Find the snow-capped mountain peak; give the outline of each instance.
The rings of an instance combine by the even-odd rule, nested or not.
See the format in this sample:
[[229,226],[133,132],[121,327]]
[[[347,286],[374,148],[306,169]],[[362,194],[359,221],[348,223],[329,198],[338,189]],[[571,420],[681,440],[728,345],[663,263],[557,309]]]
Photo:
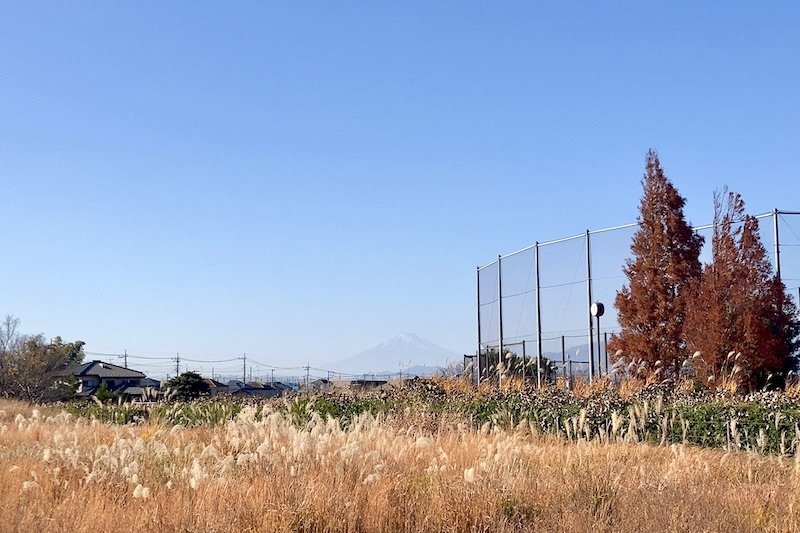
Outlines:
[[414,366],[428,366],[433,367],[446,365],[449,361],[453,361],[460,358],[458,354],[445,349],[428,340],[422,338],[414,333],[402,332],[378,345],[352,357],[341,360],[331,364],[332,369],[338,372],[354,374],[371,373],[393,373]]

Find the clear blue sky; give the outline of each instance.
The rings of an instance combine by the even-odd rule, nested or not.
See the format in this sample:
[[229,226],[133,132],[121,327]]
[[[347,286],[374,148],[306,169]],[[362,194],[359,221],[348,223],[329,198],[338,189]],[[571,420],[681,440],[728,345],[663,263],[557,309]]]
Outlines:
[[742,193],[751,212],[800,208],[800,10],[797,3],[599,2],[442,3],[420,2],[168,2],[23,2],[0,3],[0,161],[2,257],[0,312],[20,317],[23,331],[86,341],[88,351],[213,358],[248,354],[270,364],[314,363],[349,356],[402,331],[413,331],[455,352],[475,351],[475,266],[530,243],[635,221],[646,149],[658,149],[665,171],[688,200],[687,215],[694,223],[710,222],[712,190],[725,184]]

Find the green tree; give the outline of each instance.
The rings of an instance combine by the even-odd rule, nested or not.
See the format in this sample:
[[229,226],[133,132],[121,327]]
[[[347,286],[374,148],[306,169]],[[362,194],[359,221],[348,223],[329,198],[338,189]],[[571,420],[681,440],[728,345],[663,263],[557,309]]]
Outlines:
[[171,397],[176,400],[183,401],[187,401],[198,398],[199,396],[208,392],[209,386],[198,373],[190,371],[191,372],[185,372],[173,378],[166,383],[166,387],[170,390]]
[[615,300],[621,332],[610,337],[609,349],[612,353],[621,350],[621,355],[629,359],[639,359],[652,369],[659,360],[669,375],[677,373],[687,355],[683,332],[686,307],[683,293],[688,284],[699,277],[701,270],[699,255],[703,240],[701,236],[695,234],[685,219],[683,212],[685,200],[664,174],[656,153],[650,149],[646,158],[646,170],[642,180],[643,194],[640,205],[639,228],[634,236],[631,248],[633,258],[627,261],[624,271],[629,283],[618,292]]
[[[63,371],[72,364],[73,359],[65,354],[62,346],[55,346],[51,343],[46,342],[42,334],[21,337],[15,350],[8,353],[4,370],[4,384],[7,394],[34,402],[42,399],[63,377]],[[82,346],[82,341],[76,341]]]
[[69,366],[82,364],[85,356],[83,349],[85,342],[79,340],[69,343],[64,343],[60,336],[57,336],[51,340],[51,349],[55,351]]
[[106,403],[115,398],[115,396],[108,388],[105,384],[101,384],[98,388],[94,396],[96,399],[102,403]]
[[[19,320],[8,314],[0,325],[0,389],[3,395],[23,398],[29,401],[38,401],[51,392],[56,396],[68,395],[73,390],[64,378],[63,371],[70,366],[82,362],[84,355],[82,341],[66,343],[59,337],[55,337],[50,343],[46,342],[43,335],[23,335],[18,332]],[[56,386],[63,381],[64,387]]]
[[[498,357],[498,352],[496,348],[489,348],[487,352],[487,359],[489,367],[489,376],[495,378],[501,375],[504,378],[524,379],[526,383],[533,384],[537,384],[537,358],[535,354],[528,354],[524,360],[521,356],[508,348],[503,348],[503,357],[500,361]],[[557,374],[557,368],[554,362],[542,355],[542,384],[554,382]]]

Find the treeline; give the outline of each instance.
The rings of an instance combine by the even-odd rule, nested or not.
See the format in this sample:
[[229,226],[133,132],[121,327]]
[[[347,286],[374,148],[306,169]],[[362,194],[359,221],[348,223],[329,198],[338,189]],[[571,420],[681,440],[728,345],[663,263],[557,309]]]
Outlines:
[[61,375],[61,371],[73,365],[82,363],[84,358],[83,341],[77,341],[66,343],[58,336],[48,342],[42,334],[31,335],[19,333],[20,319],[7,315],[0,325],[0,395],[25,399],[29,401],[38,401],[52,397],[61,397],[75,391],[70,390],[73,386],[69,377]]
[[618,362],[628,362],[627,368],[633,372],[660,373],[666,378],[689,378],[712,389],[743,387],[749,389],[782,385],[797,367],[800,332],[796,308],[777,274],[773,274],[766,250],[760,238],[758,219],[746,213],[744,201],[739,194],[725,190],[714,193],[714,219],[710,262],[702,266],[699,257],[705,239],[692,230],[684,215],[685,200],[663,172],[657,154],[651,150],[647,155],[637,232],[631,246],[632,256],[623,268],[628,282],[618,293],[615,300],[621,332],[610,337],[609,348]]

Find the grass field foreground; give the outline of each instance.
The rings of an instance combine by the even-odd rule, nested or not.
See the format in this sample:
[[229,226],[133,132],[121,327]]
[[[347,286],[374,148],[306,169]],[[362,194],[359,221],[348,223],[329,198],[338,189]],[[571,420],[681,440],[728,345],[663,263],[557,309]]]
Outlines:
[[255,409],[244,408],[234,419],[218,427],[168,427],[152,423],[115,425],[79,418],[51,408],[37,408],[7,400],[0,403],[0,506],[4,511],[0,531],[89,531],[127,529],[133,531],[566,531],[800,531],[800,462],[793,458],[687,447],[577,441],[541,435],[525,423],[511,429],[474,427],[455,418],[429,417],[423,411],[385,418],[362,414],[345,427],[312,413],[308,422],[299,426],[281,411],[255,417]]

